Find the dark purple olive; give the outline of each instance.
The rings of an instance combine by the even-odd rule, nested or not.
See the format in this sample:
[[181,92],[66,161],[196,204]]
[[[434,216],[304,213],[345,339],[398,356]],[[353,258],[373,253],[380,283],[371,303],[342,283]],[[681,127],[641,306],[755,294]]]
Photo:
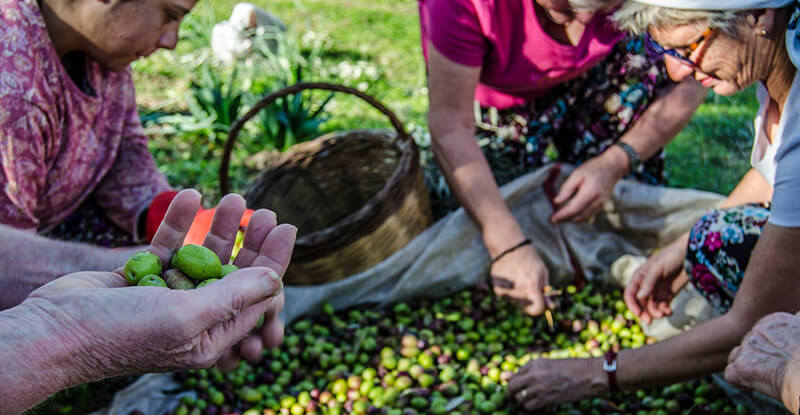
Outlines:
[[269,385],[274,383],[276,379],[275,375],[271,372],[265,371],[259,374],[256,379],[259,385],[260,384],[265,384]]
[[683,392],[676,395],[675,399],[683,409],[689,409],[694,403],[694,401],[693,396],[687,393]]

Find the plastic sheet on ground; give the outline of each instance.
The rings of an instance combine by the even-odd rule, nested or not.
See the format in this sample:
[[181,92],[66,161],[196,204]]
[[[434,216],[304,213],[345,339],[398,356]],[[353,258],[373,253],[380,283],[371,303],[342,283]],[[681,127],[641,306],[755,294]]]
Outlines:
[[[719,205],[724,198],[717,194],[693,190],[657,187],[624,180],[616,186],[611,199],[590,223],[552,225],[548,220],[552,210],[546,190],[557,189],[572,169],[567,166],[549,166],[510,182],[501,189],[515,216],[544,259],[550,272],[552,285],[568,284],[578,272],[589,280],[621,287],[632,272],[636,264],[655,249],[665,245],[690,228],[708,210]],[[324,302],[332,304],[337,310],[359,305],[379,306],[422,296],[444,296],[476,284],[486,278],[490,259],[477,230],[463,210],[459,209],[437,222],[402,249],[373,268],[343,280],[318,286],[285,288],[286,303],[282,316],[288,323],[303,315],[316,313]],[[127,414],[135,408],[147,414],[161,414],[175,407],[179,395],[164,395],[162,391],[178,387],[168,374],[145,375],[135,383],[117,394],[109,408],[96,414]],[[647,328],[653,337],[664,338],[713,315],[704,300],[695,292],[688,290],[676,299],[690,305],[687,313],[679,312],[681,306],[674,304],[675,315]]]
[[782,402],[771,397],[756,391],[742,391],[728,384],[724,379],[723,374],[714,374],[712,377],[716,384],[722,388],[735,402],[744,404],[750,408],[752,412],[761,415],[790,415],[791,413],[785,407]]

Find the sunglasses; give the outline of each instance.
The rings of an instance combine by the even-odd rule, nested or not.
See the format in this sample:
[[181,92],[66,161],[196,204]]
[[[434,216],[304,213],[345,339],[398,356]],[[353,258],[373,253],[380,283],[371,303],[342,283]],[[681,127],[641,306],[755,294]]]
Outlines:
[[688,56],[680,52],[675,48],[665,48],[657,42],[648,34],[645,35],[648,44],[654,53],[661,55],[665,55],[673,57],[695,69],[699,69],[699,64],[689,58],[700,46],[704,41],[712,36],[716,29],[714,28],[708,27],[697,40],[685,47],[679,48],[688,50]]

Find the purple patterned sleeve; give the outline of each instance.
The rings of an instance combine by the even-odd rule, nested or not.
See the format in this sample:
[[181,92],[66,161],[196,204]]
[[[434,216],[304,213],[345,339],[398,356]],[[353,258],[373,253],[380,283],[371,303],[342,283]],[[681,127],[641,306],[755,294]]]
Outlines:
[[4,96],[0,101],[0,183],[0,223],[20,229],[36,230],[39,225],[39,220],[36,215],[39,190],[44,188],[47,175],[46,158],[46,142],[49,120],[41,110],[20,99]]
[[137,222],[138,218],[157,194],[171,189],[164,175],[158,170],[154,159],[147,146],[147,138],[143,131],[136,106],[131,82],[131,87],[127,99],[127,114],[119,150],[114,165],[98,187],[95,194],[96,201],[106,212],[110,219],[124,229],[130,231],[137,240],[142,236],[137,234]]

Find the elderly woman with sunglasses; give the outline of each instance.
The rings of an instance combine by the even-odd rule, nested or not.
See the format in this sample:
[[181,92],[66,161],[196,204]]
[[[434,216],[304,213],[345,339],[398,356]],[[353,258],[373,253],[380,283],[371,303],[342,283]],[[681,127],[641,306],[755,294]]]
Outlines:
[[[800,39],[796,30],[800,4],[790,0],[638,0],[625,2],[613,16],[623,30],[635,33],[649,32],[651,43],[663,53],[670,76],[677,81],[692,77],[721,95],[730,95],[757,83],[760,108],[755,119],[755,134],[751,161],[753,166],[719,209],[707,214],[687,234],[651,257],[635,274],[624,295],[630,308],[644,321],[670,314],[669,304],[675,293],[690,281],[723,315],[662,342],[593,359],[537,360],[522,368],[510,383],[509,392],[529,409],[618,390],[662,385],[724,370],[730,353],[762,316],[778,312],[796,312],[800,307],[800,292],[794,276],[800,267],[800,258],[795,251],[800,244],[800,105],[800,79],[795,68],[800,62]],[[760,382],[760,389],[784,400],[785,404],[797,414],[798,396],[783,392],[786,360],[763,381],[745,381],[741,367],[729,369],[729,380],[749,387]],[[754,333],[745,338],[745,344],[730,357],[734,361],[749,361],[766,369],[768,356],[754,357],[753,352],[771,336]],[[597,7],[607,7],[616,1],[573,0]],[[765,327],[776,327],[767,320]]]

